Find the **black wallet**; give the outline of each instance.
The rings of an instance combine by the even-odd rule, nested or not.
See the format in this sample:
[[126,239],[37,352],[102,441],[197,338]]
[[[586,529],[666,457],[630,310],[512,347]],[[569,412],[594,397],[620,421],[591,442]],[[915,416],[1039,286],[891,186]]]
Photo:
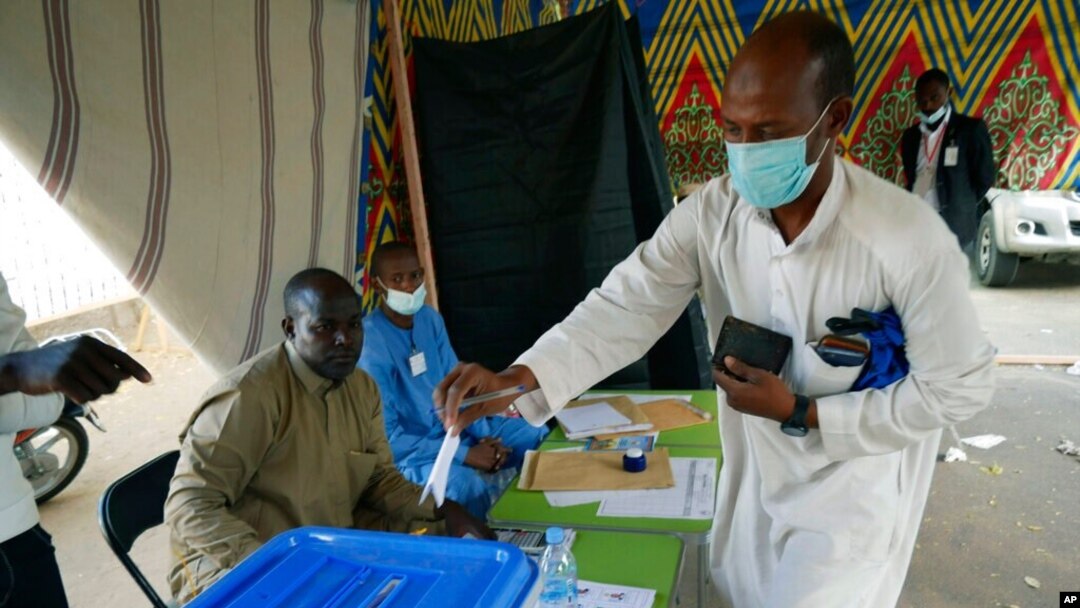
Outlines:
[[713,354],[712,362],[713,366],[740,380],[746,380],[730,372],[723,363],[724,357],[731,356],[753,367],[766,370],[778,375],[784,366],[792,347],[792,338],[763,327],[741,320],[729,315],[724,320]]

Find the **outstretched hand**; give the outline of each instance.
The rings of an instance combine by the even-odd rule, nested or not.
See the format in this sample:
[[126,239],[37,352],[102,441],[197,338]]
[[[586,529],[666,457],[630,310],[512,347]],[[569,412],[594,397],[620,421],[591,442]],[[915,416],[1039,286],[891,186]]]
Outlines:
[[140,364],[124,352],[88,336],[78,338],[30,350],[10,353],[0,358],[0,393],[19,392],[30,395],[41,395],[58,392],[79,403],[85,403],[116,391],[122,381],[133,377],[144,383],[152,381],[151,374]]
[[497,414],[507,409],[520,395],[513,395],[475,404],[464,409],[459,409],[463,400],[470,397],[522,385],[529,391],[537,388],[536,378],[528,368],[521,366],[513,366],[497,374],[479,364],[459,362],[437,386],[432,396],[435,407],[442,408],[444,428],[453,435],[457,435],[479,418]]

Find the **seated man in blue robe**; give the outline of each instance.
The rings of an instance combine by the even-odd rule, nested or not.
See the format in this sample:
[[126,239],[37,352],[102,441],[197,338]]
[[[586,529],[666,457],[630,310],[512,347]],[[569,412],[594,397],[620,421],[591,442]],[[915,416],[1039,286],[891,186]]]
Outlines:
[[[358,366],[374,378],[381,392],[387,434],[397,467],[407,479],[419,484],[426,482],[446,433],[432,403],[432,393],[438,383],[458,362],[439,313],[425,304],[424,271],[412,246],[399,242],[381,244],[373,253],[370,271],[372,283],[380,298],[378,308],[364,318],[364,344]],[[525,451],[536,447],[549,431],[545,428],[535,428],[523,419],[498,416],[479,419],[464,431],[450,471],[447,497],[462,504],[477,517],[484,518],[493,501],[513,477],[514,470],[520,467]]]

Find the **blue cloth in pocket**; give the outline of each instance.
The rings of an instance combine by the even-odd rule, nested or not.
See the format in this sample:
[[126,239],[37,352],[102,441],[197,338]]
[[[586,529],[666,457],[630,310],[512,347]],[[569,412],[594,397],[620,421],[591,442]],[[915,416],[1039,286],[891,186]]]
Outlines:
[[851,318],[832,317],[825,323],[834,334],[843,335],[861,334],[867,339],[870,349],[869,359],[850,390],[854,392],[869,388],[884,388],[907,376],[910,370],[910,365],[906,357],[905,346],[905,339],[900,318],[894,308],[891,306],[880,312],[872,312],[857,308],[852,310]]

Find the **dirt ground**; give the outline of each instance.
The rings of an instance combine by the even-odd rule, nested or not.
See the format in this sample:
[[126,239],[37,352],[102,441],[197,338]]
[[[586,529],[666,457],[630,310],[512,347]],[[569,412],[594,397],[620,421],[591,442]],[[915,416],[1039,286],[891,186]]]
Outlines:
[[[1004,434],[1008,441],[988,451],[967,448],[971,463],[938,465],[917,548],[900,603],[903,608],[930,607],[1058,606],[1058,592],[1080,588],[1080,459],[1059,454],[1053,448],[1063,436],[1080,443],[1080,377],[1068,376],[1062,367],[1027,367],[999,367],[998,388],[990,408],[958,428],[962,436],[990,433]],[[43,524],[53,535],[71,606],[90,608],[144,606],[148,603],[103,541],[96,517],[97,499],[106,485],[145,461],[177,446],[177,436],[198,398],[215,378],[191,354],[179,351],[157,352],[152,337],[147,351],[136,354],[156,377],[150,386],[126,385],[118,394],[101,400],[97,408],[109,430],[105,435],[90,428],[91,453],[83,472],[70,487],[41,508]],[[1080,268],[1024,266],[1015,286],[1004,290],[972,289],[984,327],[1004,354],[1080,355]],[[168,560],[166,539],[160,529],[141,538],[132,556],[152,581],[162,589]],[[693,559],[687,558],[680,591],[683,606],[695,606]],[[1039,580],[1039,589],[1027,585],[1025,576]],[[130,342],[131,327],[121,336]]]

